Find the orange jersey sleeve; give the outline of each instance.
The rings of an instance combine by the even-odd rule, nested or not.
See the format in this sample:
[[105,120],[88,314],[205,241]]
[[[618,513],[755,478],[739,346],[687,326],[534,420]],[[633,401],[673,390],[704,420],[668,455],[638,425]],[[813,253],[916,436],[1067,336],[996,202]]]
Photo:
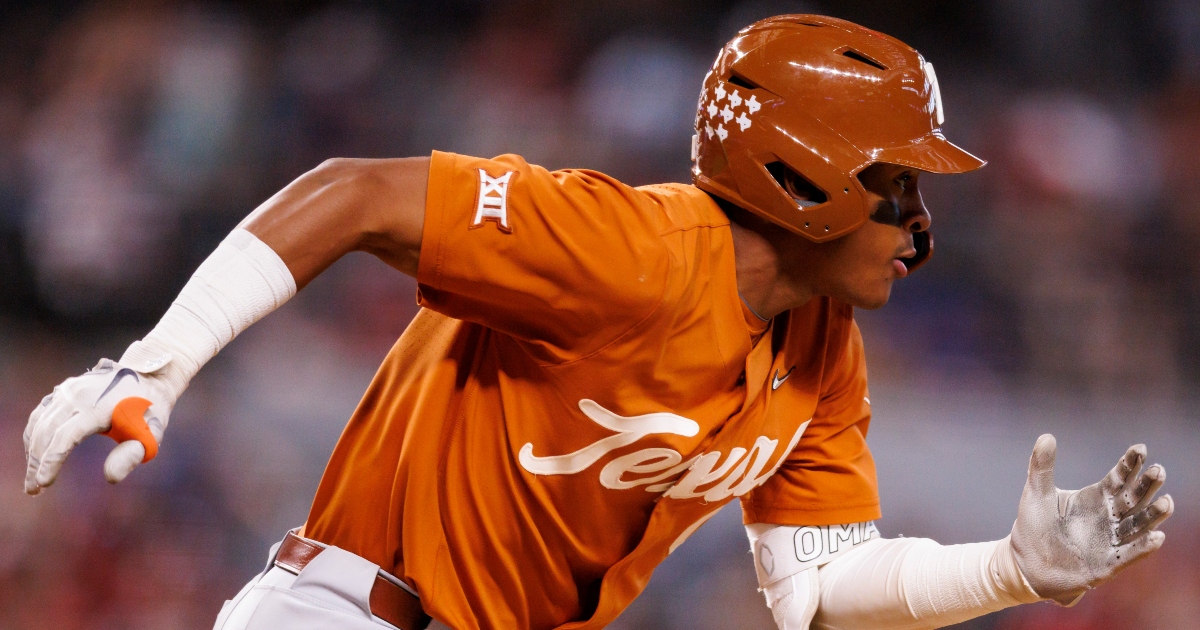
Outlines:
[[548,171],[511,154],[487,160],[434,151],[431,162],[418,278],[421,305],[457,319],[481,324],[526,342],[543,362],[563,362],[586,355],[610,343],[650,314],[662,299],[668,272],[668,253],[660,234],[667,218],[643,193],[601,174],[585,170]]
[[862,338],[856,323],[847,315],[831,334],[831,345],[818,403],[804,437],[772,478],[742,499],[744,522],[749,523],[769,523],[787,525],[820,525],[859,522],[880,518],[880,514],[875,465],[866,441],[871,416]]

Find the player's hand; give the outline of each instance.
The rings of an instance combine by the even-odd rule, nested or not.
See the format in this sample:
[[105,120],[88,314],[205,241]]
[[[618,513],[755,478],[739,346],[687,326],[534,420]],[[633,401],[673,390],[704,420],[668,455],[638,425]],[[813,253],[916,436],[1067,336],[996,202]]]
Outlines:
[[1142,472],[1147,450],[1144,445],[1133,445],[1104,479],[1079,491],[1058,490],[1054,484],[1056,442],[1052,435],[1046,434],[1037,439],[1030,462],[1028,476],[1011,535],[1011,542],[1023,575],[1039,596],[1067,605],[1075,603],[1086,591],[1112,578],[1115,574],[1161,547],[1166,535],[1154,529],[1173,513],[1174,505],[1170,495],[1153,498],[1166,479],[1165,468],[1156,463]]
[[[81,376],[67,379],[44,398],[31,414],[23,436],[28,463],[24,485],[25,493],[35,495],[55,481],[66,458],[75,446],[91,434],[108,431],[112,428],[114,408],[123,400],[134,398],[146,399],[151,404],[142,416],[156,445],[160,442],[176,397],[171,387],[161,376],[137,371],[123,364],[103,358],[96,366]],[[104,472],[108,482],[115,483],[125,478],[146,457],[147,449],[136,438],[119,442],[106,459]]]

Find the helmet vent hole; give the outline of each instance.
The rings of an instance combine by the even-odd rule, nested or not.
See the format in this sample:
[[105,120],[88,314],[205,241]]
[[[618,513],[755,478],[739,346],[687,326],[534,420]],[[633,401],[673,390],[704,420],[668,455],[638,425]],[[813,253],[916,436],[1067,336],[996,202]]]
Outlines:
[[861,53],[852,49],[847,49],[842,54],[847,57],[874,67],[880,70],[887,70],[888,68],[881,63],[872,59]]
[[759,89],[760,86],[753,83],[737,73],[732,73],[727,82],[746,89],[752,90]]
[[790,197],[801,207],[808,207],[825,203],[828,199],[826,194],[811,182],[779,160],[765,165],[766,169],[785,193]]

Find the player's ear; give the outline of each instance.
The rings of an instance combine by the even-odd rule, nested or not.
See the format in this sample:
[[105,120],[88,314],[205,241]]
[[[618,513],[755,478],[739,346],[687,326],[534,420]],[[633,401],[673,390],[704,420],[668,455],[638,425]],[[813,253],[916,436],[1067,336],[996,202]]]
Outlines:
[[801,207],[808,207],[818,205],[827,201],[828,197],[823,191],[803,176],[780,161],[776,161],[764,166],[767,170],[788,195]]

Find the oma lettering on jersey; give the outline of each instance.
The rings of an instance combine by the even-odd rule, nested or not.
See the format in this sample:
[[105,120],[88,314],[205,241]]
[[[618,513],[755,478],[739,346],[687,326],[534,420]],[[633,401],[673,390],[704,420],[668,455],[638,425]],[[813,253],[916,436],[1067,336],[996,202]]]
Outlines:
[[[661,493],[667,498],[686,499],[702,497],[706,502],[717,502],[733,496],[740,496],[765,482],[779,467],[796,445],[812,419],[801,424],[773,466],[764,472],[776,452],[779,441],[760,435],[749,449],[740,446],[732,448],[727,457],[720,451],[705,452],[686,459],[675,449],[660,447],[649,447],[615,458],[600,470],[599,481],[606,488],[618,490],[644,486],[648,492]],[[699,433],[699,425],[693,420],[668,412],[658,412],[629,417],[621,416],[587,398],[579,401],[579,408],[592,421],[616,433],[569,454],[540,457],[533,454],[533,443],[524,444],[519,453],[519,462],[524,469],[535,475],[577,474],[587,469],[613,450],[632,444],[649,435],[668,434],[692,437]]]

